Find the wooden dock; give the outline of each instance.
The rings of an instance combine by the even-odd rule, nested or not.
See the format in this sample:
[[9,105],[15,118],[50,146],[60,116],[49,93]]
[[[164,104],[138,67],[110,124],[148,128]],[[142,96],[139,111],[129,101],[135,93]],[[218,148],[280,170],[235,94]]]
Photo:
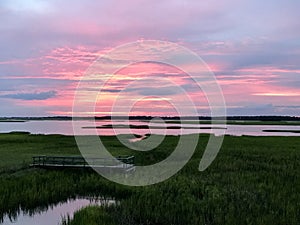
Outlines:
[[81,156],[48,156],[42,155],[44,156],[36,156],[32,157],[32,164],[30,164],[31,167],[48,168],[95,168],[95,169],[99,168],[103,168],[111,170],[118,170],[128,172],[135,170],[135,166],[134,162],[135,156],[120,156],[115,159],[119,160],[103,158],[85,158]]

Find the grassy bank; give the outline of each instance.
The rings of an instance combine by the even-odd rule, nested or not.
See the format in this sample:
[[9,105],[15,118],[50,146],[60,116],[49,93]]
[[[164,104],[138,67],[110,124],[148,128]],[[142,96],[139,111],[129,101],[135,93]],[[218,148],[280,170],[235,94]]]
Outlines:
[[[278,225],[287,224],[292,225],[300,224],[300,174],[300,137],[238,137],[226,136],[221,150],[217,158],[209,168],[203,172],[198,171],[199,162],[208,139],[208,135],[200,135],[200,140],[192,160],[176,175],[163,183],[146,187],[133,188],[115,184],[101,177],[92,171],[80,170],[53,170],[31,169],[27,168],[33,155],[75,155],[79,154],[74,138],[60,135],[32,135],[17,133],[15,134],[0,134],[0,151],[1,155],[0,164],[1,171],[0,180],[0,214],[9,213],[13,216],[20,207],[26,210],[32,210],[79,195],[96,195],[113,197],[121,201],[114,207],[89,207],[76,213],[72,221],[65,220],[65,224],[75,225],[82,224],[119,224],[129,225],[142,224],[221,224],[236,225],[245,224]],[[114,155],[131,154],[136,155],[136,160],[139,165],[152,164],[165,158],[172,152],[178,141],[178,137],[168,136],[161,145],[154,150],[146,153],[128,150],[114,137],[101,137],[104,143]]]

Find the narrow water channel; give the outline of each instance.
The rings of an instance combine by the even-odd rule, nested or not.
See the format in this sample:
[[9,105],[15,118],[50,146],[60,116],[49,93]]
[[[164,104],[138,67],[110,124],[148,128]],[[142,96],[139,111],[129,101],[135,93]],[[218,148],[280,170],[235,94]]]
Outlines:
[[55,205],[49,206],[47,210],[34,213],[33,215],[29,215],[29,214],[21,211],[16,218],[10,218],[6,215],[1,225],[57,225],[61,223],[63,217],[69,215],[73,219],[74,212],[78,211],[78,210],[87,206],[94,205],[100,205],[109,204],[107,205],[115,204],[115,200],[106,200],[102,199],[98,200],[87,198],[79,198],[75,199],[70,199],[66,202],[59,203]]

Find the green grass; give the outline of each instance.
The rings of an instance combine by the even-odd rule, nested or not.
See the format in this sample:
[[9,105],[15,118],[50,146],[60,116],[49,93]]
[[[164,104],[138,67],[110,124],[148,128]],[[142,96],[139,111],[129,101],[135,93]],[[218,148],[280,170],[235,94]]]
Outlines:
[[31,135],[27,133],[17,132],[7,134],[0,134],[0,170],[18,168],[28,164],[32,161],[32,156],[37,155],[42,155],[46,154],[55,155],[74,155],[79,154],[74,138],[72,138],[60,135]]
[[[146,187],[128,187],[110,182],[92,171],[80,170],[53,170],[31,169],[26,168],[31,156],[40,154],[55,155],[74,155],[79,154],[74,138],[60,135],[31,135],[14,133],[14,134],[0,134],[0,151],[1,155],[0,166],[2,170],[0,177],[0,215],[7,213],[14,215],[20,207],[28,211],[77,196],[103,196],[116,198],[120,203],[110,207],[88,207],[76,213],[73,220],[64,219],[64,224],[75,225],[82,224],[123,225],[150,224],[180,224],[238,225],[242,224],[257,225],[295,225],[300,224],[300,137],[254,137],[244,136],[240,137],[226,136],[221,150],[213,164],[205,172],[198,172],[198,166],[209,135],[200,135],[200,140],[195,153],[189,163],[178,173],[173,177],[162,183]],[[122,146],[116,137],[102,137],[102,141],[114,155],[135,155],[137,163],[141,165],[151,164],[168,157],[178,142],[178,137],[168,136],[160,146],[151,152],[142,152],[132,151]]]
[[63,218],[62,225],[80,225],[87,224],[87,221],[89,221],[88,224],[91,225],[115,225],[116,223],[116,218],[115,218],[108,212],[106,211],[109,211],[109,207],[105,207],[105,209],[102,207],[93,206],[89,206],[75,213],[73,219],[70,219],[70,217]]

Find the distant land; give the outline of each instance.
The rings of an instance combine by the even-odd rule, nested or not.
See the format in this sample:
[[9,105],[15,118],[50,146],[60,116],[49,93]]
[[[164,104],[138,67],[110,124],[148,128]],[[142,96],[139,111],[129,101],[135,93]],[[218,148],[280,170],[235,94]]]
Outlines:
[[[79,120],[93,120],[91,119],[100,120],[111,120],[112,116],[90,117],[76,117],[72,118],[71,116],[51,116],[47,117],[0,117],[0,122],[20,122],[24,121],[43,120],[70,120],[74,119]],[[285,121],[299,121],[300,123],[300,116],[228,116],[227,115],[226,120],[231,121],[278,121],[276,122]],[[202,116],[196,117],[188,116],[180,117],[164,116],[159,118],[166,120],[175,120],[173,121],[182,120],[192,120],[209,121],[213,118],[209,116]],[[152,119],[156,117],[148,116],[129,116],[129,120],[143,120],[147,121]],[[128,117],[122,116],[114,116],[113,119],[124,120],[124,119],[128,119]],[[216,117],[218,118],[214,118],[214,120],[224,120],[224,117]]]

